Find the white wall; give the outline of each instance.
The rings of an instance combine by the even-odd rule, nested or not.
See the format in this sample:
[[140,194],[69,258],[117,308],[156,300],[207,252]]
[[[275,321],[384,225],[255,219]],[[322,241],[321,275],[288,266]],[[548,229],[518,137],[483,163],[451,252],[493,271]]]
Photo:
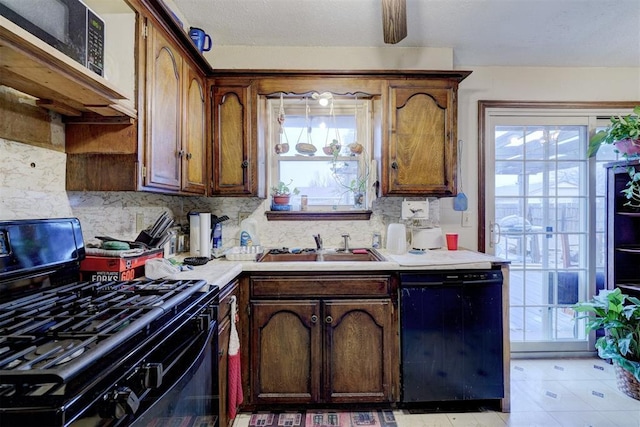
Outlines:
[[442,199],[441,204],[441,223],[444,228],[460,232],[461,245],[475,248],[477,244],[478,166],[478,116],[478,100],[557,101],[636,101],[640,102],[640,68],[548,68],[478,67],[460,67],[460,69],[473,70],[472,74],[460,84],[458,111],[458,137],[463,140],[463,189],[469,200],[472,228],[461,228],[461,213],[453,211],[452,199]]

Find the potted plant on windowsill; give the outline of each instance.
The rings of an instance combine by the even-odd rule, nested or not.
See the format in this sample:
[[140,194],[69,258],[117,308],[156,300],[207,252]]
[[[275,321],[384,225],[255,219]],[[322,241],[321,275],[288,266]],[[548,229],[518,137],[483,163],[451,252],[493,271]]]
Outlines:
[[604,329],[605,335],[597,339],[595,346],[598,352],[599,357],[612,360],[618,381],[618,386],[621,391],[635,399],[640,400],[640,299],[623,294],[620,289],[602,291],[589,302],[582,302],[573,306],[574,310],[588,314],[577,318],[587,318],[586,331]]
[[[640,159],[640,106],[636,106],[633,110],[633,113],[626,116],[612,116],[610,119],[610,124],[607,128],[596,133],[590,138],[589,145],[587,153],[589,157],[595,156],[600,147],[604,144],[613,144],[618,152],[627,160],[631,160]],[[637,209],[640,208],[640,170],[636,170],[635,166],[630,165],[626,168],[629,175],[629,180],[626,188],[622,191],[628,201],[624,205]]]
[[275,186],[271,186],[272,204],[272,210],[289,210],[290,206],[290,197],[292,193],[298,195],[299,191],[297,187],[292,188],[290,187],[293,181],[292,179],[289,183],[285,183],[281,181]]

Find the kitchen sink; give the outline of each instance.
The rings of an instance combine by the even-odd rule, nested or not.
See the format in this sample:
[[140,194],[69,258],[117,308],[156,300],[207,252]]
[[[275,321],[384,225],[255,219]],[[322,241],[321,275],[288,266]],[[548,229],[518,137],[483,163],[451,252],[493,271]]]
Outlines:
[[322,255],[316,252],[284,253],[278,250],[271,250],[258,259],[258,262],[319,262],[323,261],[328,262],[333,262],[337,261],[346,262],[366,262],[385,261],[385,258],[373,249],[356,249],[356,253],[349,251],[326,250]]

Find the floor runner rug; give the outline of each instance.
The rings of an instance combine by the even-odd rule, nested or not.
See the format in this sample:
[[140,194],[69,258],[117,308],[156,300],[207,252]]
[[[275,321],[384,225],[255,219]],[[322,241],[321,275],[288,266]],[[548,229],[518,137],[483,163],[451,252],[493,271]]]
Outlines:
[[252,414],[249,423],[249,427],[398,427],[392,410],[350,411],[320,410],[307,411],[283,412],[278,413],[270,412],[260,412]]

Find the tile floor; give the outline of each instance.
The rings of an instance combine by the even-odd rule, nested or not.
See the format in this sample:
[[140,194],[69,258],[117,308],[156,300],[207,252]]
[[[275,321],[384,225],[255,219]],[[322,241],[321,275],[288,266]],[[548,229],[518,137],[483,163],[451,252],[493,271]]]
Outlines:
[[[511,361],[511,413],[505,413],[488,411],[484,412],[414,414],[401,410],[395,410],[394,414],[399,427],[490,427],[513,426],[574,427],[640,427],[640,401],[632,399],[618,390],[613,367],[599,359],[516,359]],[[233,427],[248,427],[250,414],[241,413],[236,418]]]

